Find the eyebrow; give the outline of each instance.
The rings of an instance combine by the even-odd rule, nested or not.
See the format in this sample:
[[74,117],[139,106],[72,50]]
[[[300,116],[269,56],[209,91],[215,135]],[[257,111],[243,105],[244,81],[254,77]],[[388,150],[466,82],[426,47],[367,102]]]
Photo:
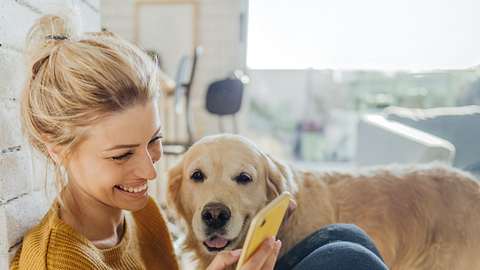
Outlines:
[[[116,145],[107,149],[103,150],[105,151],[109,151],[121,149],[126,148],[134,148],[139,146],[141,144],[122,144],[120,145]],[[152,140],[160,131],[161,129],[161,125],[154,133],[152,136]]]

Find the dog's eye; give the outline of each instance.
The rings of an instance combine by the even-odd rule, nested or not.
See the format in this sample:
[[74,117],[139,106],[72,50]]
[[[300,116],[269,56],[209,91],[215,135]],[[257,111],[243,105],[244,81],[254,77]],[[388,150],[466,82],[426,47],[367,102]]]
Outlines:
[[250,175],[244,172],[243,172],[238,175],[239,176],[234,177],[234,179],[237,183],[242,184],[246,184],[252,181],[252,179]]
[[201,170],[196,170],[192,173],[191,178],[192,180],[196,182],[203,182],[203,181],[205,177]]

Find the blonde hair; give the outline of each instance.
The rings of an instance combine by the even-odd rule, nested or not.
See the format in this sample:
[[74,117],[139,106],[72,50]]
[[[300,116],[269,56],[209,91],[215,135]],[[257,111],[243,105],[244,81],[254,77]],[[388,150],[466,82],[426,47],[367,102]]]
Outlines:
[[[143,104],[154,98],[159,91],[159,70],[155,62],[145,53],[133,45],[109,32],[85,33],[75,33],[75,27],[67,20],[59,16],[47,15],[38,19],[30,30],[26,42],[27,71],[28,75],[21,102],[21,118],[23,131],[31,145],[37,150],[45,155],[55,168],[55,181],[59,190],[67,184],[62,169],[63,163],[76,146],[85,138],[86,128],[107,115],[124,110],[136,104]],[[57,165],[48,154],[47,145],[61,146],[64,151],[59,155],[66,158]]]

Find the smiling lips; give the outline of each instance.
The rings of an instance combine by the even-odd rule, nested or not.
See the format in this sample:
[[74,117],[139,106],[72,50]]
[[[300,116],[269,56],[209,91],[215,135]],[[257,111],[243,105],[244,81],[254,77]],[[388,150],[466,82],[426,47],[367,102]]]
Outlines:
[[140,193],[146,190],[148,186],[147,186],[146,182],[145,184],[138,186],[133,187],[129,186],[122,185],[118,185],[114,186],[121,190],[126,192],[133,193]]

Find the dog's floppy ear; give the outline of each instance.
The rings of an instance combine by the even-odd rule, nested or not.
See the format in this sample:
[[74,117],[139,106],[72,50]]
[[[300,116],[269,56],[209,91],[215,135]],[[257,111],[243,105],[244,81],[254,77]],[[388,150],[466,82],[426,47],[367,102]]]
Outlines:
[[183,173],[183,159],[168,171],[167,194],[167,204],[174,208],[176,210],[177,214],[181,214],[183,210],[181,206],[180,195],[180,188],[182,183]]
[[267,196],[268,200],[270,201],[286,190],[293,194],[296,192],[296,185],[294,181],[292,171],[288,166],[266,154],[262,154],[265,162],[266,172]]

